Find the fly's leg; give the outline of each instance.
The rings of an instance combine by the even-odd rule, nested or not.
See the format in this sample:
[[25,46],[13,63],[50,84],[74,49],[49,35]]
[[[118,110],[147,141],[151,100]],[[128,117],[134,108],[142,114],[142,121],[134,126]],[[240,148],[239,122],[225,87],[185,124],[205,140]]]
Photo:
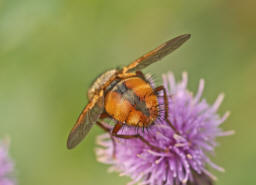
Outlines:
[[112,135],[119,138],[126,139],[136,139],[136,138],[141,140],[141,141],[147,145],[152,149],[159,152],[169,152],[166,150],[153,145],[145,139],[145,138],[138,134],[129,135],[117,134],[117,133],[122,127],[123,126],[121,122],[120,124],[118,121],[114,127],[113,132],[112,130]]
[[163,99],[164,97],[164,102],[165,116],[164,114],[165,118],[165,119],[169,125],[175,132],[176,134],[180,135],[178,131],[171,122],[168,117],[169,108],[168,103],[168,97],[165,89],[164,86],[159,86],[158,88],[157,86],[154,90],[154,92],[164,91],[163,92],[164,94]]
[[113,145],[113,150],[112,157],[115,158],[116,150],[116,143],[115,139],[111,133],[111,129],[107,127],[107,126],[102,123],[98,121],[95,123],[101,127],[99,128],[103,128],[102,129],[110,134],[110,137],[112,141]]
[[111,137],[111,139],[113,143],[113,156],[115,159],[116,151],[116,142],[113,136],[118,138],[127,139],[139,139],[144,143],[150,147],[152,149],[159,152],[168,152],[168,150],[166,149],[160,148],[156,146],[153,145],[149,142],[143,137],[138,134],[129,135],[117,134],[117,133],[122,127],[122,123],[116,123],[116,124],[112,130],[102,123],[98,121],[96,123],[105,131],[109,133]]

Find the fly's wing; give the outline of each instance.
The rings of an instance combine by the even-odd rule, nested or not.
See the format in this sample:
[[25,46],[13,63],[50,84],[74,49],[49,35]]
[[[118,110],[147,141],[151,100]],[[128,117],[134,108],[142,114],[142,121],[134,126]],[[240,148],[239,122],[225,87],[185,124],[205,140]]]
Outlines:
[[185,34],[176,37],[164,43],[153,50],[147,53],[136,60],[129,65],[123,68],[124,72],[130,72],[139,71],[143,69],[149,65],[159,60],[172,52],[181,46],[184,42],[188,40],[191,36],[190,34]]
[[77,145],[83,140],[88,133],[95,122],[97,121],[104,109],[104,100],[103,95],[95,95],[89,103],[84,109],[81,113],[76,123],[72,129],[69,135],[67,142],[67,148],[70,149],[74,148]]

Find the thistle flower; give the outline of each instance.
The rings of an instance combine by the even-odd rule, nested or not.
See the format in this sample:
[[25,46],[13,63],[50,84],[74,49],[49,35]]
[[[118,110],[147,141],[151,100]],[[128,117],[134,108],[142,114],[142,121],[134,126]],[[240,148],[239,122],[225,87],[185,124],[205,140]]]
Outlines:
[[[215,140],[217,136],[224,136],[232,134],[232,131],[224,132],[218,127],[230,116],[228,111],[221,117],[216,113],[223,99],[223,94],[220,94],[214,104],[210,106],[205,99],[200,100],[204,86],[204,81],[200,80],[198,91],[194,97],[187,89],[187,73],[183,73],[181,82],[177,84],[172,73],[163,76],[163,84],[167,92],[169,108],[168,113],[169,119],[178,132],[178,134],[170,127],[164,118],[164,113],[159,114],[159,118],[153,126],[147,131],[137,130],[130,127],[123,130],[122,134],[133,134],[138,133],[144,137],[151,144],[160,148],[165,149],[166,152],[156,151],[138,139],[119,139],[115,138],[115,144],[113,144],[109,134],[98,135],[97,142],[99,146],[96,150],[96,154],[100,162],[111,165],[110,171],[118,171],[122,175],[130,176],[132,180],[129,185],[138,183],[148,185],[179,185],[183,184],[192,185],[210,185],[216,177],[207,170],[207,167],[211,167],[219,171],[224,171],[224,169],[218,166],[211,161],[207,154],[213,154],[215,148],[217,144]],[[164,102],[163,97],[159,95],[159,104],[163,106]],[[115,147],[115,156],[113,157],[114,145]]]
[[13,179],[10,176],[13,171],[14,166],[12,160],[9,158],[8,153],[8,143],[4,141],[0,142],[0,185],[14,185],[15,183]]

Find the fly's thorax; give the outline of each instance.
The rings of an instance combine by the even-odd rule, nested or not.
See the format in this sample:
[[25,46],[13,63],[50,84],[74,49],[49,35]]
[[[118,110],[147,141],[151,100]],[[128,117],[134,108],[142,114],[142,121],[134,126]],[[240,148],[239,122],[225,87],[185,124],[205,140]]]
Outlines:
[[102,86],[107,82],[108,82],[111,77],[116,74],[117,70],[115,69],[107,71],[106,72],[102,74],[98,77],[96,79],[91,86],[88,91],[88,96],[89,100],[93,97],[98,90],[101,89]]
[[155,120],[158,116],[159,112],[158,105],[158,99],[151,86],[148,82],[139,76],[135,76],[130,78],[124,79],[118,82],[106,93],[104,106],[107,113],[116,120],[126,124],[132,126],[146,127],[151,125]]

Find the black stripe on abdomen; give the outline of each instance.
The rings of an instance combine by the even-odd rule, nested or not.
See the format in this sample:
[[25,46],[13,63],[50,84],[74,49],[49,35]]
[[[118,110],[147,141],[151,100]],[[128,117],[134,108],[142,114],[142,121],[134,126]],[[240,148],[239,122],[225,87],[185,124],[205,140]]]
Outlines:
[[128,88],[123,81],[120,81],[112,90],[122,95],[122,99],[123,98],[128,101],[129,101],[132,106],[137,110],[142,112],[145,116],[149,117],[150,116],[150,112],[146,105],[145,101],[141,100],[133,91],[133,90]]

